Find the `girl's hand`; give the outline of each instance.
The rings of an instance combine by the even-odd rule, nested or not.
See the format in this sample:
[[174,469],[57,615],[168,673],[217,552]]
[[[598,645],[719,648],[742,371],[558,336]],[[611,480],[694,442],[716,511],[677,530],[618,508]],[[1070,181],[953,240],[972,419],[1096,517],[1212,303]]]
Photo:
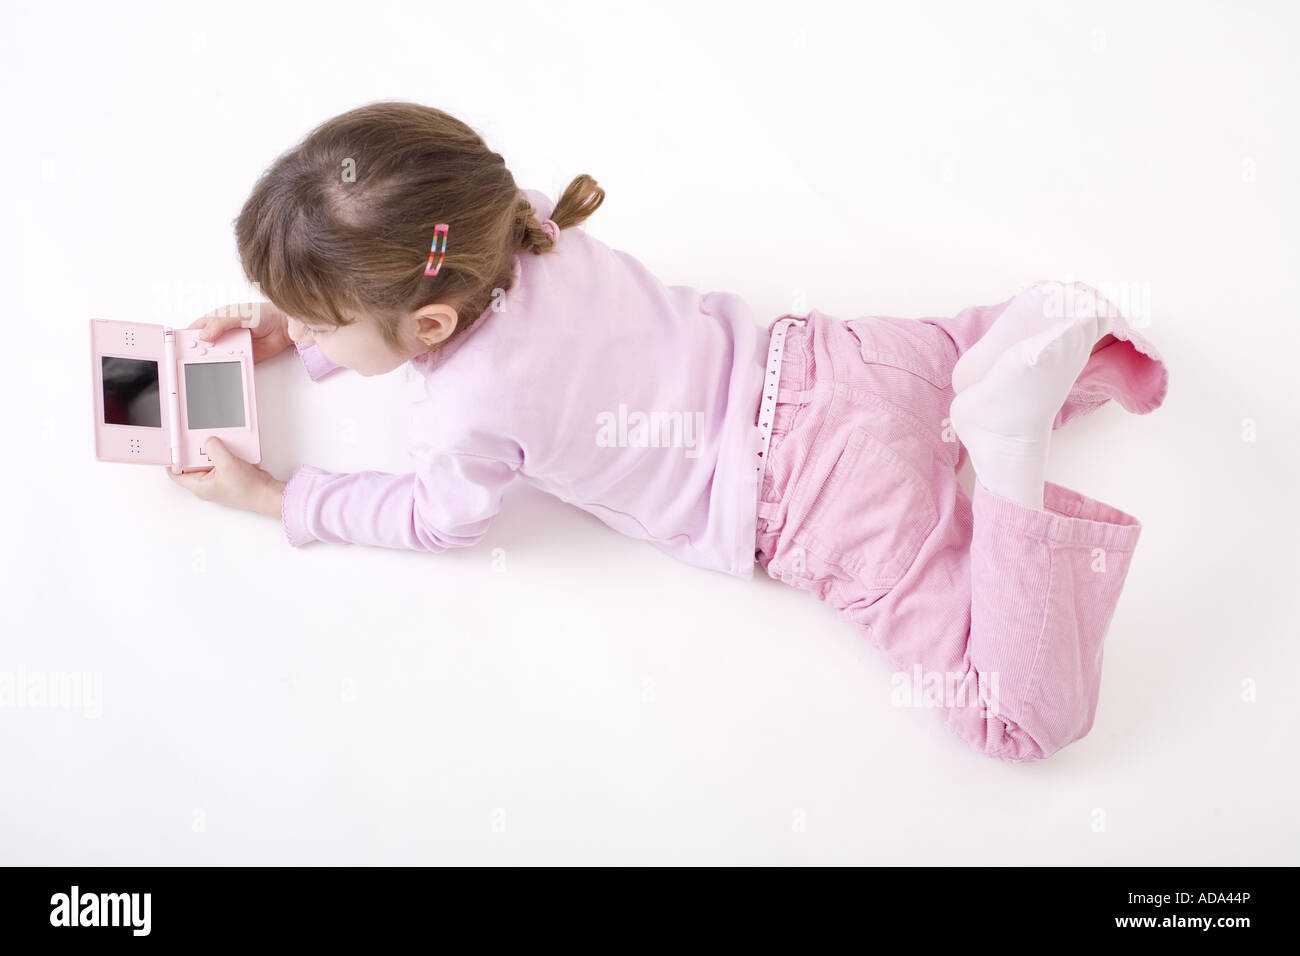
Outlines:
[[251,329],[254,362],[258,363],[279,353],[294,344],[287,331],[287,316],[268,301],[225,306],[215,310],[196,320],[190,325],[189,329],[202,328],[201,338],[211,341],[217,339],[228,330],[241,327]]
[[170,478],[202,499],[267,515],[280,519],[285,483],[277,480],[266,471],[239,458],[231,452],[216,437],[209,437],[204,443],[205,451],[215,464],[211,470],[177,475],[172,473],[170,467],[164,468]]

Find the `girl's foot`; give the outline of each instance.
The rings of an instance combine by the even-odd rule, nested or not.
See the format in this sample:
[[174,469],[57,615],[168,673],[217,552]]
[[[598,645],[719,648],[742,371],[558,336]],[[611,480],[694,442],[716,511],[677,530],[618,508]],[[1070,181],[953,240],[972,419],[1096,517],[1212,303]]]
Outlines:
[[978,480],[991,492],[1037,510],[1042,510],[1046,463],[1053,421],[1086,363],[1104,322],[1100,316],[1067,317],[1007,349],[978,380],[964,388],[951,404],[950,417],[953,428],[969,454]]
[[1109,332],[1115,307],[1091,287],[1078,283],[1070,285],[1052,281],[1045,281],[1034,284],[1013,299],[980,339],[960,356],[952,371],[952,388],[959,393],[980,379],[1014,345],[1059,324],[1064,319],[1091,316],[1098,318],[1098,340]]

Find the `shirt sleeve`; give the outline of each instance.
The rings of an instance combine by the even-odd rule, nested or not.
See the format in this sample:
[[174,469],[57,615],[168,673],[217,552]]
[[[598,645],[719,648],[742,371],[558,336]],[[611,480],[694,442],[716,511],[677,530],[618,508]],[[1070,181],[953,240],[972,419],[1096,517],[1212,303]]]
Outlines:
[[348,474],[331,473],[306,464],[298,468],[284,487],[281,522],[290,544],[296,547],[314,541],[358,544],[436,552],[472,545],[482,538],[499,510],[504,490],[517,475],[516,465],[483,456],[461,453],[440,453],[427,458],[416,473],[394,474],[372,471]]
[[310,378],[315,382],[330,372],[342,367],[331,362],[320,350],[316,344],[305,345],[295,342],[295,347],[300,358],[305,366]]

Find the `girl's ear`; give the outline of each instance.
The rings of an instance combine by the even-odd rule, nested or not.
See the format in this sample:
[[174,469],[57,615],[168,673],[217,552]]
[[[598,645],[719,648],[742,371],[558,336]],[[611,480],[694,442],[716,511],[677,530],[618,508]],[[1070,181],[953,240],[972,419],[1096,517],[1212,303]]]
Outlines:
[[454,307],[444,304],[431,304],[420,309],[413,314],[416,337],[428,347],[434,347],[449,338],[456,328],[458,315]]

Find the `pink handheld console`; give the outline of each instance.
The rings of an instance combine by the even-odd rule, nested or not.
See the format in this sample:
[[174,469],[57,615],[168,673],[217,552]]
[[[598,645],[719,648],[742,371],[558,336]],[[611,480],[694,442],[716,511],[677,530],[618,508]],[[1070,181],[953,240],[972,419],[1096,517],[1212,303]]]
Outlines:
[[158,325],[91,319],[91,330],[95,415],[95,450],[99,460],[171,465],[173,473],[207,470],[214,466],[202,444],[210,436],[218,437],[234,454],[256,465],[261,459],[254,389],[251,333],[245,328],[230,330],[211,343],[200,340],[200,329],[174,329]]

